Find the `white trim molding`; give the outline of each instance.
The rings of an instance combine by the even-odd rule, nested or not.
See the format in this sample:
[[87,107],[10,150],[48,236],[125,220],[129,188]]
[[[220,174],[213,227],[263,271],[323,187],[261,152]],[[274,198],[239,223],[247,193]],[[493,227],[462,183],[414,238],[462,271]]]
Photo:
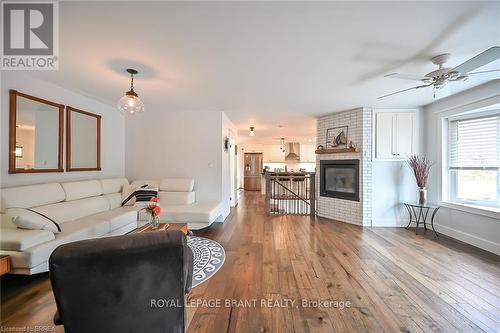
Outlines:
[[500,255],[500,244],[478,237],[452,228],[435,223],[434,225],[437,232],[445,235],[459,240],[468,244],[470,244],[484,250]]
[[475,206],[473,205],[463,204],[452,202],[447,202],[445,201],[441,203],[441,206],[451,209],[457,210],[473,214],[480,215],[496,219],[500,222],[500,209],[492,207]]

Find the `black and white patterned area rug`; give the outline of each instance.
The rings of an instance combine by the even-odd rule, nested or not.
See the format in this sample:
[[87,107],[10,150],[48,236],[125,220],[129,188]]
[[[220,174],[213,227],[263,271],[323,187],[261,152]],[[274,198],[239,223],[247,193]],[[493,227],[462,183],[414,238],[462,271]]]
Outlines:
[[192,284],[193,288],[207,280],[217,272],[223,264],[225,260],[225,252],[223,247],[218,242],[205,238],[193,236],[187,236],[187,245],[192,249],[194,256],[194,264]]

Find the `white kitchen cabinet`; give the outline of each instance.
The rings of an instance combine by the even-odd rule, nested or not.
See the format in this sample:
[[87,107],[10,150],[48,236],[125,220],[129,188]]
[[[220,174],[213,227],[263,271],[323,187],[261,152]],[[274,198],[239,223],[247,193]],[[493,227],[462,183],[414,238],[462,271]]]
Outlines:
[[378,110],[374,112],[374,143],[375,159],[380,160],[405,160],[411,155],[417,152],[416,146],[417,142],[417,114],[416,110],[392,111]]
[[316,160],[316,156],[315,152],[316,146],[313,144],[301,144],[300,147],[300,162],[315,162]]
[[264,145],[263,154],[263,158],[264,162],[283,162],[284,160],[284,155],[282,151],[280,150],[280,146],[278,145]]

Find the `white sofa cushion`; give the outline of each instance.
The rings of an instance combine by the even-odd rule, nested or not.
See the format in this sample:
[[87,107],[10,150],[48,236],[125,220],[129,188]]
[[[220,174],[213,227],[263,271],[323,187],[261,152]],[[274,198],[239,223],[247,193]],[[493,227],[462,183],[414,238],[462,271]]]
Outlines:
[[111,179],[104,179],[100,180],[101,185],[103,194],[121,193],[124,186],[129,184],[128,180],[124,178],[115,178]]
[[193,191],[194,185],[194,179],[180,178],[165,178],[161,180],[159,188],[160,188],[160,191],[173,192],[189,192]]
[[110,209],[114,209],[119,207],[121,206],[122,198],[122,194],[120,193],[114,193],[110,194],[105,194],[104,197],[108,199],[110,207]]
[[104,220],[109,222],[110,231],[113,231],[123,227],[133,222],[137,222],[137,211],[131,209],[127,207],[122,207],[114,209],[86,217],[89,218],[94,218],[100,220]]
[[31,247],[53,240],[56,236],[51,231],[45,230],[24,230],[16,228],[2,228],[0,235],[1,250],[23,251]]
[[[56,235],[54,239],[39,244],[28,248],[21,252],[15,255],[11,255],[11,263],[13,267],[26,267],[31,268],[39,265],[47,261],[50,255],[56,247],[62,244],[76,241],[101,237],[107,235],[109,232],[109,222],[92,218],[83,217],[84,218],[69,222],[61,226],[62,232]],[[26,230],[21,230],[21,232],[26,232]]]
[[86,181],[82,181],[63,183],[61,184],[66,194],[66,201],[71,201],[86,198],[102,195],[102,187],[99,181],[95,180],[90,180]]
[[161,191],[157,194],[160,200],[160,204],[163,205],[186,205],[191,204],[195,202],[195,192],[169,192]]
[[47,217],[41,215],[32,210],[21,208],[12,208],[7,210],[6,215],[11,218],[13,224],[22,229],[37,230],[47,230],[56,233],[60,233],[59,227],[55,221],[52,221]]
[[143,185],[147,185],[150,187],[159,187],[159,181],[155,180],[136,180],[130,183],[132,184],[129,185],[133,185],[137,188]]
[[217,202],[198,202],[188,205],[175,205],[166,207],[162,209],[161,218],[168,221],[181,222],[203,222],[212,223],[221,213],[222,206],[221,202]]
[[35,210],[51,218],[60,224],[78,219],[86,216],[95,214],[109,210],[110,204],[108,199],[102,195],[97,197],[89,198],[64,202],[32,208]]
[[0,212],[4,213],[9,208],[28,208],[60,202],[65,200],[65,192],[59,183],[48,183],[50,184],[45,184],[25,186],[1,189]]

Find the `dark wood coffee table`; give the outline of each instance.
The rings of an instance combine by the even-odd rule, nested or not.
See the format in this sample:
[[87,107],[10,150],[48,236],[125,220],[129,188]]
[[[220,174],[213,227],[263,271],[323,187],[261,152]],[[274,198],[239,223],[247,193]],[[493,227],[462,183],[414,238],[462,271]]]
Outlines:
[[186,236],[189,232],[187,225],[188,224],[182,223],[160,223],[158,228],[154,229],[153,230],[149,224],[147,224],[142,226],[130,232],[131,233],[139,233],[156,231],[177,230],[183,232]]

